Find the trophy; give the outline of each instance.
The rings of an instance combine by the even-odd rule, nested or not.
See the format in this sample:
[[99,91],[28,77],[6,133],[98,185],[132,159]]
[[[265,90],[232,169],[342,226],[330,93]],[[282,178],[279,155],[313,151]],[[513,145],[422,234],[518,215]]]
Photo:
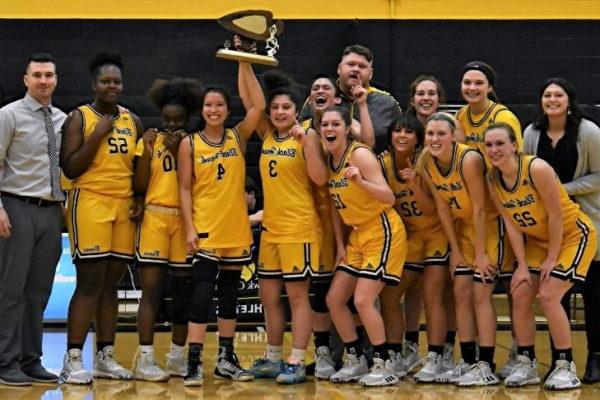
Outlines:
[[[279,61],[274,57],[279,47],[277,37],[283,32],[283,22],[279,20],[274,21],[271,11],[261,10],[246,10],[244,11],[236,12],[226,15],[218,20],[221,25],[241,38],[241,46],[237,49],[233,48],[230,41],[226,40],[223,48],[217,51],[216,57],[226,59],[258,64],[273,66],[278,66]],[[265,42],[266,55],[256,53],[256,41]]]

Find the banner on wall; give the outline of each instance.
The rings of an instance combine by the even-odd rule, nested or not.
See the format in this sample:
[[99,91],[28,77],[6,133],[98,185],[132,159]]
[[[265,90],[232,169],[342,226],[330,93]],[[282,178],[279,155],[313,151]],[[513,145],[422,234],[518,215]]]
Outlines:
[[76,271],[71,259],[68,235],[65,232],[62,236],[62,254],[56,269],[52,291],[49,301],[44,313],[44,322],[66,322],[69,302],[75,289],[76,283]]

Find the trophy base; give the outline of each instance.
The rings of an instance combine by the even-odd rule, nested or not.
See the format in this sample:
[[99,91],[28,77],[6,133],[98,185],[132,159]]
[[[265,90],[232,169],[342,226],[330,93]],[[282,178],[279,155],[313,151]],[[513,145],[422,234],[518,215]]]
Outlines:
[[279,64],[278,60],[274,57],[238,51],[225,49],[221,49],[216,52],[216,57],[229,60],[234,60],[238,61],[271,66],[278,66]]

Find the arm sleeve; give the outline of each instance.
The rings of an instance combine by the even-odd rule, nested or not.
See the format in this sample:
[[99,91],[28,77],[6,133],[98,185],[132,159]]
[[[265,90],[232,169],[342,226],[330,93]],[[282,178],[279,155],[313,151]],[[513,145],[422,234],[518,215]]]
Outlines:
[[600,156],[600,128],[593,123],[586,120],[583,120],[580,126],[580,139],[583,145],[579,150],[586,153],[587,164],[585,167],[586,174],[573,180],[563,185],[569,195],[580,195],[600,191]]

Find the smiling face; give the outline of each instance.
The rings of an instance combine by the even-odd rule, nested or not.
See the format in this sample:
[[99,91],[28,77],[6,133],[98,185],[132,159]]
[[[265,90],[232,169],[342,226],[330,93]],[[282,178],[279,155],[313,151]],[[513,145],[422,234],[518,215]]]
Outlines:
[[336,111],[326,111],[323,115],[321,121],[321,134],[329,151],[334,151],[343,149],[347,146],[348,140],[348,136],[350,133],[350,127],[346,122],[340,112]]
[[313,110],[318,111],[322,111],[328,107],[336,105],[339,102],[336,96],[336,91],[335,82],[332,82],[329,78],[322,77],[315,80],[312,85],[309,97],[309,102]]
[[222,93],[215,91],[210,91],[205,94],[202,110],[202,116],[207,125],[214,126],[223,126],[229,115],[229,108],[226,100]]
[[99,68],[98,73],[92,83],[92,87],[97,101],[107,104],[116,104],[121,96],[123,89],[123,80],[120,68],[115,65],[104,65]]
[[429,80],[425,80],[416,85],[414,96],[409,100],[416,113],[426,119],[431,115],[436,112],[439,106],[439,91],[436,83]]
[[269,115],[272,125],[280,132],[288,131],[296,122],[296,118],[297,112],[295,104],[290,96],[285,94],[281,94],[273,97],[273,98],[269,106]]
[[506,128],[499,127],[488,130],[485,134],[485,139],[484,141],[485,145],[486,157],[493,166],[501,168],[501,167],[514,160],[514,156],[518,150],[515,142],[511,140],[510,135]]
[[433,120],[428,122],[425,133],[425,143],[431,154],[435,157],[444,159],[445,158],[451,157],[453,146],[453,133],[452,128],[449,122],[442,120]]
[[417,134],[414,130],[402,127],[396,127],[391,134],[391,142],[393,147],[396,152],[401,153],[410,153],[414,152],[418,142]]
[[556,84],[550,84],[544,91],[541,99],[541,103],[543,111],[548,117],[559,117],[567,115],[570,100],[568,95],[562,87]]
[[481,104],[487,101],[488,95],[491,92],[492,88],[489,84],[488,80],[483,72],[476,70],[468,70],[463,76],[461,84],[461,93],[464,98],[470,105]]
[[351,53],[344,56],[338,66],[338,73],[340,80],[340,87],[347,95],[350,89],[355,86],[362,86],[367,87],[373,73],[372,63],[368,61],[365,57],[356,53]]
[[28,94],[40,103],[45,105],[49,104],[53,93],[57,85],[57,78],[55,64],[51,62],[37,62],[31,61],[27,67],[26,73],[24,76],[24,83],[27,88]]

